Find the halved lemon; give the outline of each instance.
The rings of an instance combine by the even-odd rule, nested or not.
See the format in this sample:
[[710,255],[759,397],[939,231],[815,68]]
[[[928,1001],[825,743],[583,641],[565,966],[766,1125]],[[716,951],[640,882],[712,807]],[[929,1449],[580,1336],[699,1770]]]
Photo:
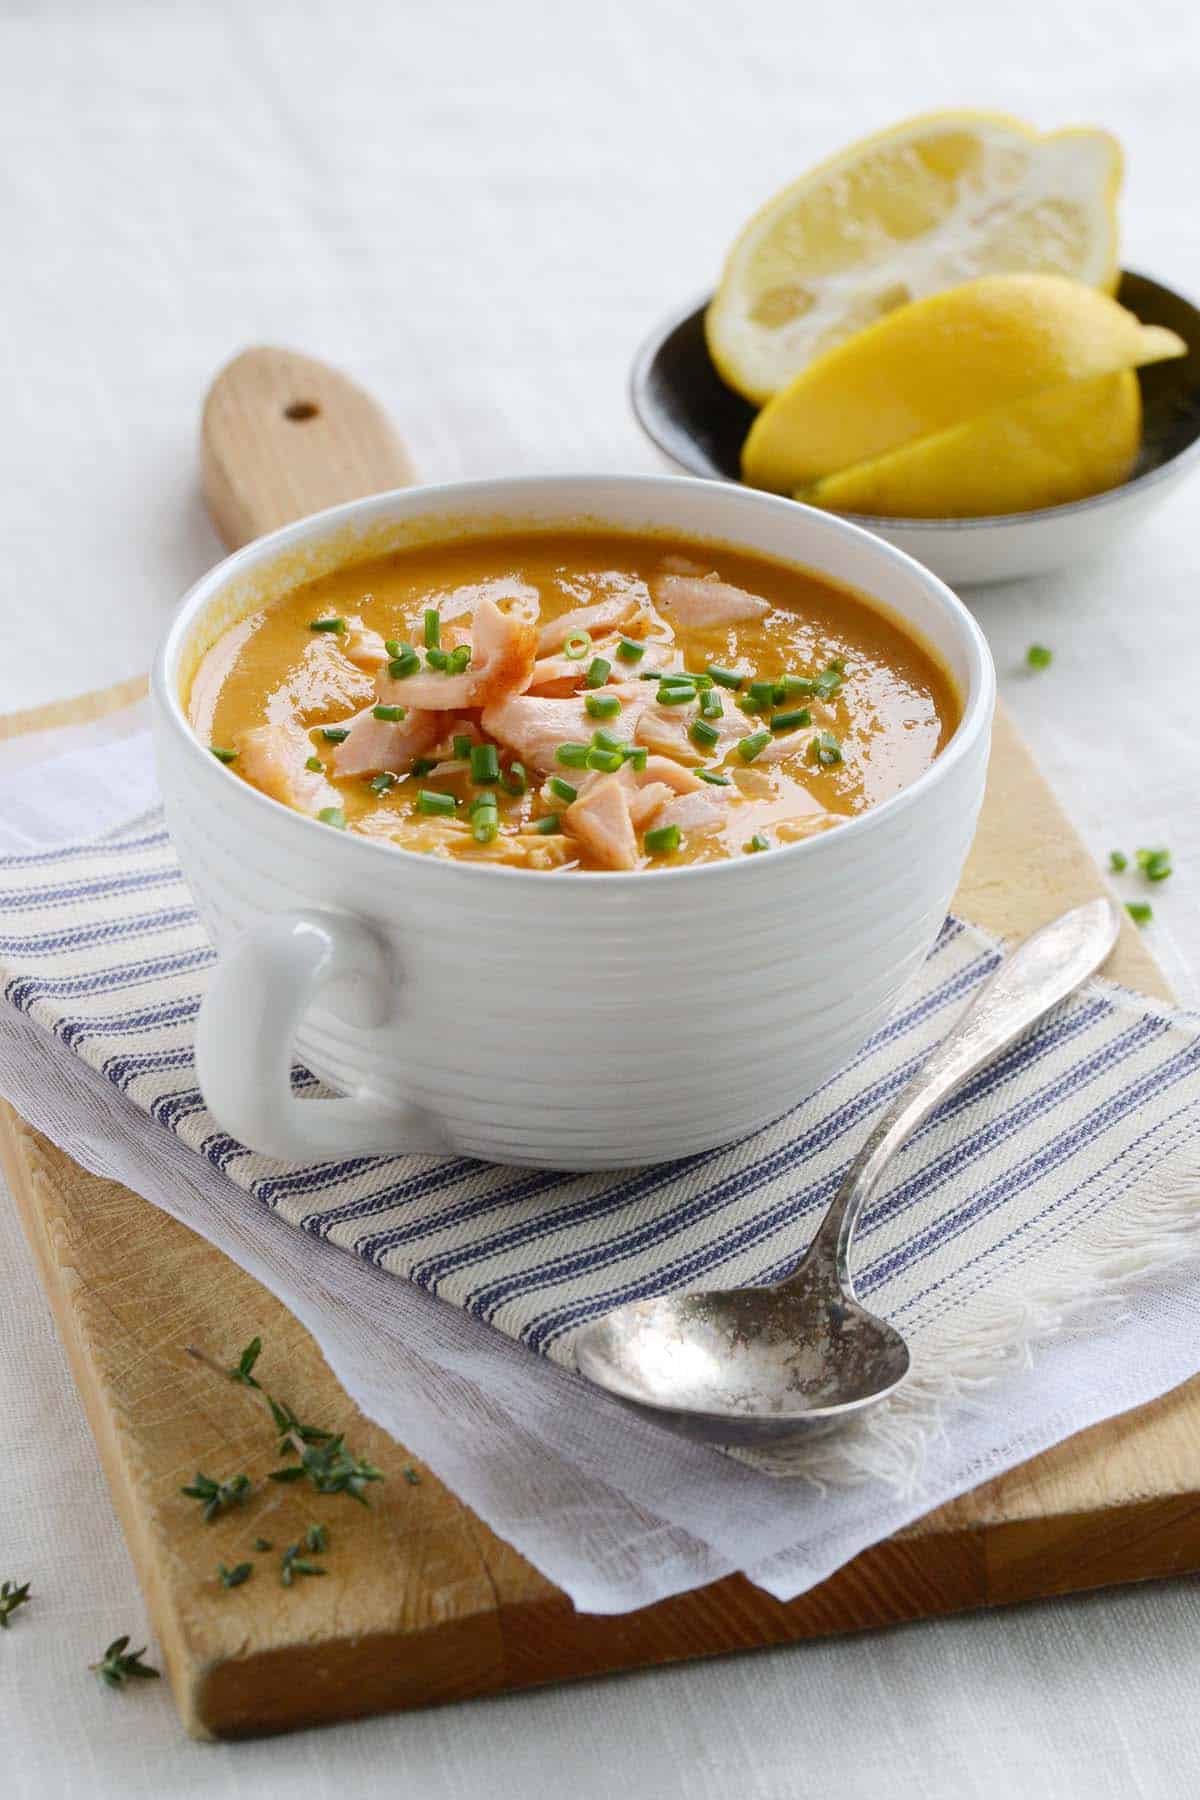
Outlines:
[[1136,373],[1127,369],[1055,387],[917,441],[891,453],[832,475],[793,497],[831,510],[888,517],[955,518],[1021,512],[1068,503],[1117,486],[1133,472],[1141,440],[1141,395]]
[[754,421],[742,450],[743,477],[751,485],[788,493],[1050,388],[1185,354],[1187,345],[1167,328],[1145,325],[1108,295],[1062,276],[1002,275],[985,277],[907,305],[819,357],[765,407]]
[[1006,115],[961,111],[924,115],[857,142],[777,194],[748,223],[731,250],[705,323],[710,353],[724,380],[755,403],[763,403],[820,353],[905,303],[991,272],[1061,273],[1098,288],[1113,289],[1118,275],[1116,203],[1122,174],[1121,146],[1102,129],[1074,128],[1043,134]]

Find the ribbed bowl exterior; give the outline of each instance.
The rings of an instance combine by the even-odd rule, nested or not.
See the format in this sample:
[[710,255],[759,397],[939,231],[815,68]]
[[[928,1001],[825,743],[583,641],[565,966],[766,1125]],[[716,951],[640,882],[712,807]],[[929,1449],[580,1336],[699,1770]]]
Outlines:
[[[828,517],[782,502],[783,519],[743,516],[737,492],[692,481],[478,483],[478,507],[520,520],[590,516],[624,528],[656,521],[660,529],[694,531],[695,491],[725,496],[703,534],[828,568],[820,549],[850,533],[857,574],[839,574],[913,621],[955,669],[967,701],[961,732],[930,772],[897,800],[804,844],[733,863],[624,876],[532,874],[443,862],[331,831],[266,800],[203,752],[184,723],[174,691],[187,632],[221,594],[221,570],[194,591],[168,639],[155,679],[155,735],[168,821],[198,907],[219,951],[267,914],[320,906],[359,915],[389,948],[394,1010],[384,1026],[363,1028],[354,992],[328,989],[299,1034],[295,1053],[331,1086],[369,1096],[397,1115],[413,1100],[431,1111],[458,1152],[495,1161],[581,1170],[677,1158],[745,1135],[791,1107],[841,1066],[886,1018],[938,933],[971,841],[984,787],[992,701],[992,672],[978,631],[939,583],[895,551]],[[595,493],[614,486],[639,496],[632,510]],[[388,496],[398,516],[411,513],[420,494]],[[906,586],[934,606],[906,606]],[[344,527],[346,508],[325,521]]]

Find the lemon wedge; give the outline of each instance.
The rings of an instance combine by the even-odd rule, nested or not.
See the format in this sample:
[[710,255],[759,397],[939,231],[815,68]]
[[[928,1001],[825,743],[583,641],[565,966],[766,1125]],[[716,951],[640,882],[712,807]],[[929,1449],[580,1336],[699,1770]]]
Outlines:
[[1069,503],[1113,487],[1130,477],[1136,462],[1141,436],[1141,395],[1136,373],[1126,369],[1050,389],[826,478],[810,490],[797,490],[794,497],[830,510],[896,518],[956,518],[1016,513]]
[[742,477],[752,485],[787,493],[814,485],[827,477],[1050,388],[1185,354],[1187,345],[1167,328],[1143,325],[1114,299],[1086,285],[1056,275],[988,276],[905,306],[818,358],[764,408],[754,421],[742,450]]
[[1042,134],[1008,116],[959,110],[921,116],[859,141],[781,191],[754,216],[734,244],[705,322],[710,355],[725,382],[759,405],[782,388],[813,358],[902,305],[979,276],[1002,272],[1059,273],[1099,288],[1113,289],[1118,275],[1116,204],[1122,173],[1121,147],[1109,133],[1078,127]]

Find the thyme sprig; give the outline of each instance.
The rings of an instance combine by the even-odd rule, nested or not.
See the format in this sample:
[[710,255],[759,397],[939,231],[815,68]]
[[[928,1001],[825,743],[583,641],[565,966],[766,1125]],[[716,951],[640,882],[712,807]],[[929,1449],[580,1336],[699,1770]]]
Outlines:
[[126,1634],[116,1639],[107,1647],[101,1660],[89,1666],[108,1687],[121,1688],[131,1679],[159,1679],[160,1674],[158,1670],[142,1662],[146,1647],[130,1652],[126,1650],[131,1638]]
[[202,1502],[202,1517],[205,1523],[211,1523],[221,1512],[244,1504],[253,1488],[253,1483],[245,1473],[240,1473],[221,1483],[199,1471],[193,1484],[181,1488],[180,1492],[186,1496]]
[[13,1580],[6,1579],[0,1585],[0,1628],[9,1629],[9,1616],[30,1599],[30,1582],[19,1585]]
[[227,1370],[229,1379],[235,1383],[253,1388],[260,1388],[260,1384],[254,1377],[252,1371],[262,1351],[262,1338],[256,1335],[241,1353],[238,1363]]
[[305,1546],[298,1543],[290,1546],[283,1553],[281,1564],[281,1584],[286,1587],[292,1586],[296,1576],[323,1576],[328,1573],[325,1568],[312,1562],[303,1554]]
[[250,1578],[253,1573],[253,1563],[246,1561],[229,1568],[223,1563],[219,1563],[217,1567],[217,1574],[222,1587],[227,1590],[235,1588],[241,1585]]

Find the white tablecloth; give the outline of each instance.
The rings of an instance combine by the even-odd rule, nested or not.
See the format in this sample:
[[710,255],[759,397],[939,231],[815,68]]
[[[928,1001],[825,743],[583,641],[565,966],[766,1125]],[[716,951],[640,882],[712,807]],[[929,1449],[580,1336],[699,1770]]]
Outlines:
[[[246,342],[284,342],[347,366],[389,406],[429,479],[541,469],[655,468],[627,413],[623,380],[633,346],[657,315],[706,284],[743,216],[786,177],[850,137],[922,108],[977,103],[1053,124],[1094,118],[1126,141],[1125,261],[1200,290],[1200,228],[1193,198],[1200,30],[1176,0],[1044,0],[1039,7],[931,0],[923,8],[623,0],[608,6],[442,0],[435,6],[108,0],[106,7],[12,1],[0,7],[0,230],[5,246],[0,512],[5,575],[0,709],[36,704],[143,669],[173,601],[219,550],[197,495],[194,448],[198,399],[218,365]],[[187,1744],[163,1689],[103,1693],[84,1667],[118,1631],[140,1631],[145,1614],[67,1368],[11,1210],[0,1205],[0,1444],[0,1575],[32,1579],[38,1598],[0,1640],[0,1720],[5,1792],[24,1798],[306,1794],[541,1795],[778,1799],[795,1795],[1168,1799],[1196,1792],[1200,1606],[1191,1582],[1096,1596],[226,1749]],[[1153,941],[1182,997],[1200,999],[1200,853],[1196,492],[1185,492],[1106,565],[975,597],[1010,704],[1094,850],[1169,842],[1180,872],[1155,894]],[[1056,651],[1047,674],[1022,672],[1023,649],[1035,637]]]

